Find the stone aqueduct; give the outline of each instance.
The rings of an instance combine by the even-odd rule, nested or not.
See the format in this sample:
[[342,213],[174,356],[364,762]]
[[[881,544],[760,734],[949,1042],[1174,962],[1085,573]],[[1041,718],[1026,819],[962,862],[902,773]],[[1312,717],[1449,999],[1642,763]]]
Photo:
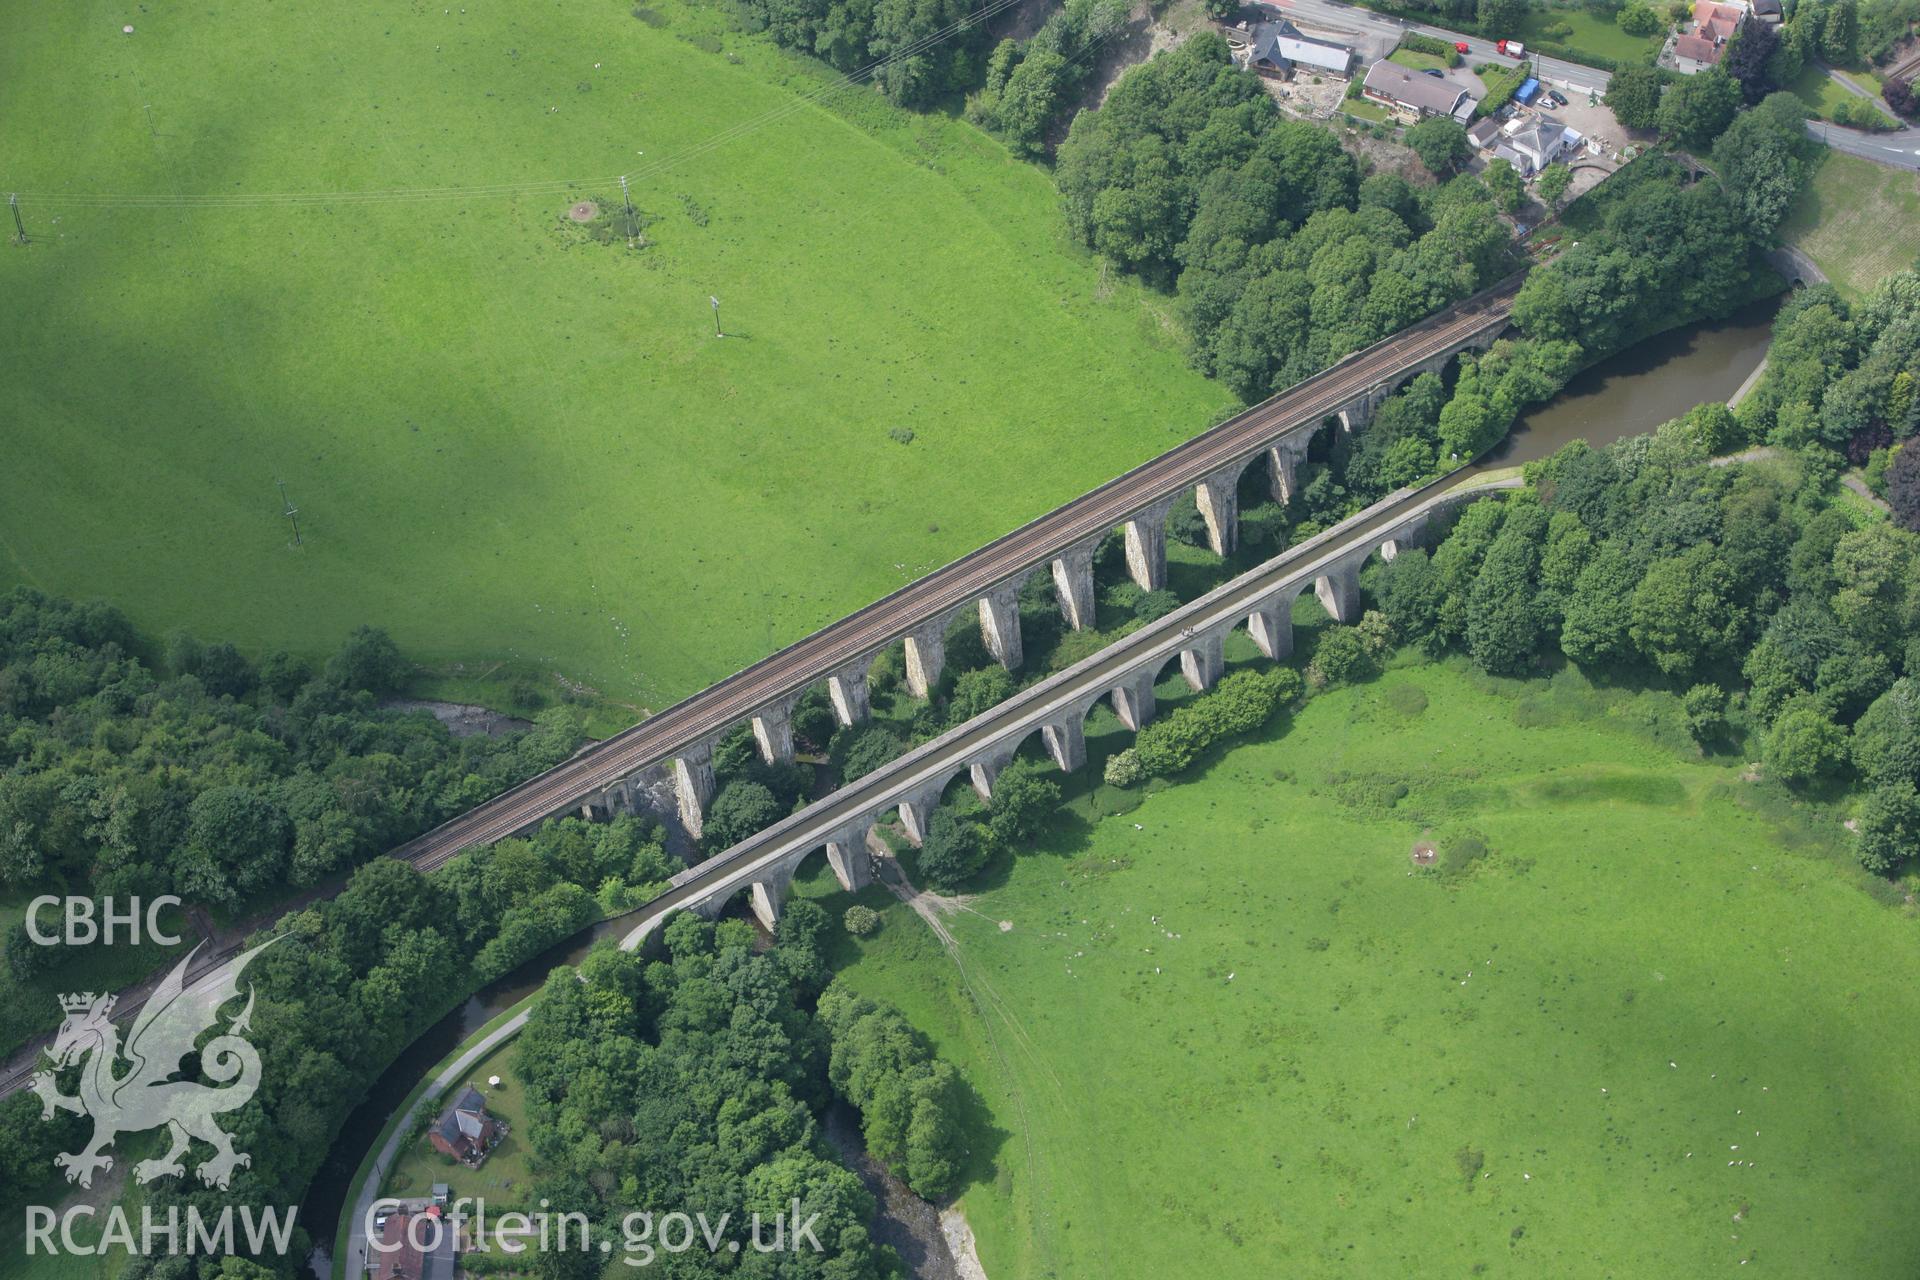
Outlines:
[[[1084,721],[1100,698],[1108,698],[1121,723],[1136,732],[1155,715],[1154,687],[1164,667],[1177,657],[1185,681],[1196,690],[1208,690],[1223,672],[1223,643],[1235,626],[1244,625],[1263,655],[1279,661],[1292,653],[1291,607],[1310,587],[1330,616],[1351,623],[1359,609],[1359,569],[1376,552],[1389,560],[1441,510],[1491,491],[1487,487],[1436,494],[1433,487],[1394,496],[1123,640],[1073,669],[1025,691],[973,722],[991,727],[937,778],[920,777],[922,757],[969,729],[965,725],[674,879],[683,890],[730,868],[698,899],[671,892],[661,906],[717,914],[741,887],[750,887],[752,910],[771,928],[799,863],[822,846],[839,883],[852,890],[871,881],[868,835],[887,812],[897,809],[903,829],[917,846],[924,838],[930,814],[951,779],[964,771],[983,800],[991,798],[995,777],[1035,732],[1063,772],[1086,763]],[[904,638],[906,685],[918,697],[927,697],[941,678],[947,629],[968,609],[976,608],[985,646],[1010,670],[1024,661],[1017,600],[1032,574],[1049,571],[1064,619],[1075,630],[1093,624],[1095,538],[1007,578],[967,605],[926,621]],[[1288,502],[1318,422],[1286,429],[1194,487],[1213,551],[1227,555],[1238,541],[1238,487],[1247,466],[1263,464],[1275,499]],[[1123,522],[1128,575],[1145,590],[1166,583],[1166,520],[1175,499],[1159,498]],[[723,732],[684,745],[671,760],[679,819],[696,838],[715,787],[712,756]],[[1424,372],[1438,371],[1464,350],[1486,350],[1498,332],[1491,328],[1400,372],[1331,414],[1343,431],[1361,430],[1396,387]],[[826,684],[837,720],[851,726],[869,713],[867,674],[878,649],[827,675]],[[756,709],[749,718],[761,753],[770,762],[792,759],[794,694]],[[579,804],[585,817],[635,810],[639,780],[630,776]],[[1054,687],[1076,672],[1115,667],[1067,695]],[[1246,607],[1216,616],[1219,600],[1250,592]],[[838,814],[851,800],[858,812]]]

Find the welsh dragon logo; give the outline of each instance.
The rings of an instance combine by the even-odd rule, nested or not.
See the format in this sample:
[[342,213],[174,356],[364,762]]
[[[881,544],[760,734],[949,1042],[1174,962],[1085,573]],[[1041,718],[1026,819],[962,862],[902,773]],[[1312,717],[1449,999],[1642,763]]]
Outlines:
[[[258,1089],[260,1056],[242,1034],[249,1029],[255,995],[249,983],[246,1006],[225,1030],[200,1048],[201,1076],[225,1088],[173,1078],[203,1032],[215,1026],[221,1006],[239,995],[240,974],[271,941],[248,951],[189,983],[186,976],[198,946],[161,981],[139,1012],[123,1047],[110,1015],[116,996],[85,993],[60,998],[67,1017],[46,1054],[53,1068],[35,1073],[30,1088],[41,1098],[44,1119],[51,1118],[56,1108],[94,1119],[93,1137],[79,1153],[59,1153],[54,1161],[70,1181],[89,1188],[95,1171],[112,1169],[113,1157],[103,1153],[119,1134],[168,1127],[172,1146],[163,1156],[138,1162],[132,1172],[139,1183],[186,1173],[182,1159],[194,1138],[212,1146],[216,1152],[194,1170],[203,1183],[226,1190],[235,1168],[251,1165],[250,1156],[234,1149],[231,1135],[219,1127],[215,1117],[245,1105]],[[55,1072],[84,1061],[76,1097],[59,1094]],[[131,1066],[123,1075],[115,1072],[122,1058]]]

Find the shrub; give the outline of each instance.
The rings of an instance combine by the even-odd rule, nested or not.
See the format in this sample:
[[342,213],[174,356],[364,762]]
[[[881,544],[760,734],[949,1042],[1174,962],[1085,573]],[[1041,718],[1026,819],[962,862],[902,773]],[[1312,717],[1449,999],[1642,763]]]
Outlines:
[[1268,672],[1241,671],[1225,677],[1212,692],[1174,711],[1170,716],[1147,725],[1138,736],[1134,749],[1142,771],[1168,777],[1190,766],[1207,747],[1221,738],[1261,727],[1279,706],[1299,695],[1300,679],[1290,668],[1276,668]]
[[881,922],[881,916],[870,908],[858,904],[848,907],[843,916],[843,925],[847,932],[856,937],[869,937],[877,931]]
[[[1647,4],[1635,2],[1623,7],[1617,16],[1617,25],[1625,34],[1643,37],[1655,35],[1665,26],[1660,16]],[[1555,33],[1549,27],[1549,32],[1557,38],[1564,38]]]
[[1104,780],[1109,785],[1122,788],[1130,787],[1141,781],[1147,775],[1135,748],[1128,748],[1108,758],[1104,771]]
[[[1449,67],[1458,66],[1461,60],[1459,53],[1452,42],[1412,32],[1406,32],[1402,36],[1398,47],[1440,58]],[[1359,83],[1357,78],[1354,83]]]
[[934,812],[917,862],[923,877],[936,888],[952,890],[968,880],[984,866],[989,854],[985,832],[978,823],[959,817],[949,808],[941,807]]

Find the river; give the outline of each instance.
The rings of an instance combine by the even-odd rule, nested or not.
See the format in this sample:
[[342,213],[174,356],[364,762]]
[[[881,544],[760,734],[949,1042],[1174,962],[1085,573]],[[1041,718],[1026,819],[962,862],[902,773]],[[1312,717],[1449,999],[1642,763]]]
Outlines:
[[[1555,399],[1521,418],[1505,442],[1467,473],[1502,468],[1545,457],[1576,438],[1598,446],[1654,428],[1701,403],[1727,400],[1764,359],[1780,297],[1751,304],[1722,322],[1690,326],[1659,335],[1578,374]],[[435,1024],[380,1077],[351,1117],[315,1178],[299,1219],[317,1243],[313,1270],[323,1279],[331,1275],[330,1253],[347,1184],[386,1121],[426,1072],[488,1021],[538,988],[554,966],[576,964],[599,938],[626,933],[623,922],[609,920],[582,937],[544,953],[483,990]],[[901,1243],[925,1233],[902,1218],[896,1233]]]
[[1581,371],[1552,401],[1522,416],[1505,441],[1476,465],[1469,473],[1506,467],[1547,457],[1576,438],[1596,446],[1649,431],[1702,403],[1728,400],[1765,357],[1773,318],[1785,298],[1781,295],[1747,305],[1722,322],[1684,327],[1657,336]]

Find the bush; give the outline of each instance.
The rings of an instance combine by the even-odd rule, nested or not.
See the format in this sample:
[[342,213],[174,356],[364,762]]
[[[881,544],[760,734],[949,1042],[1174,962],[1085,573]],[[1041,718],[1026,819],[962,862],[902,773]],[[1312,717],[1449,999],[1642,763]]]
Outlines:
[[1629,35],[1644,37],[1658,34],[1665,25],[1659,15],[1647,5],[1636,1],[1622,8],[1617,17],[1617,24],[1622,31]]
[[1109,785],[1122,788],[1130,787],[1141,781],[1146,775],[1137,750],[1128,748],[1108,758],[1104,771],[1104,780]]
[[1452,42],[1412,32],[1402,34],[1398,47],[1440,58],[1449,67],[1459,66],[1461,59],[1460,55]]
[[858,904],[848,907],[843,916],[843,926],[850,935],[857,937],[869,937],[877,931],[881,922],[881,916],[870,908]]
[[1276,668],[1267,672],[1241,671],[1225,677],[1212,692],[1174,711],[1170,716],[1147,725],[1137,737],[1134,751],[1143,772],[1168,777],[1190,766],[1206,748],[1219,739],[1258,728],[1283,704],[1298,696],[1300,679],[1290,668]]
[[950,808],[940,807],[933,814],[917,861],[922,875],[933,887],[945,890],[957,888],[980,870],[986,863],[989,853],[985,831],[978,823],[960,817]]

